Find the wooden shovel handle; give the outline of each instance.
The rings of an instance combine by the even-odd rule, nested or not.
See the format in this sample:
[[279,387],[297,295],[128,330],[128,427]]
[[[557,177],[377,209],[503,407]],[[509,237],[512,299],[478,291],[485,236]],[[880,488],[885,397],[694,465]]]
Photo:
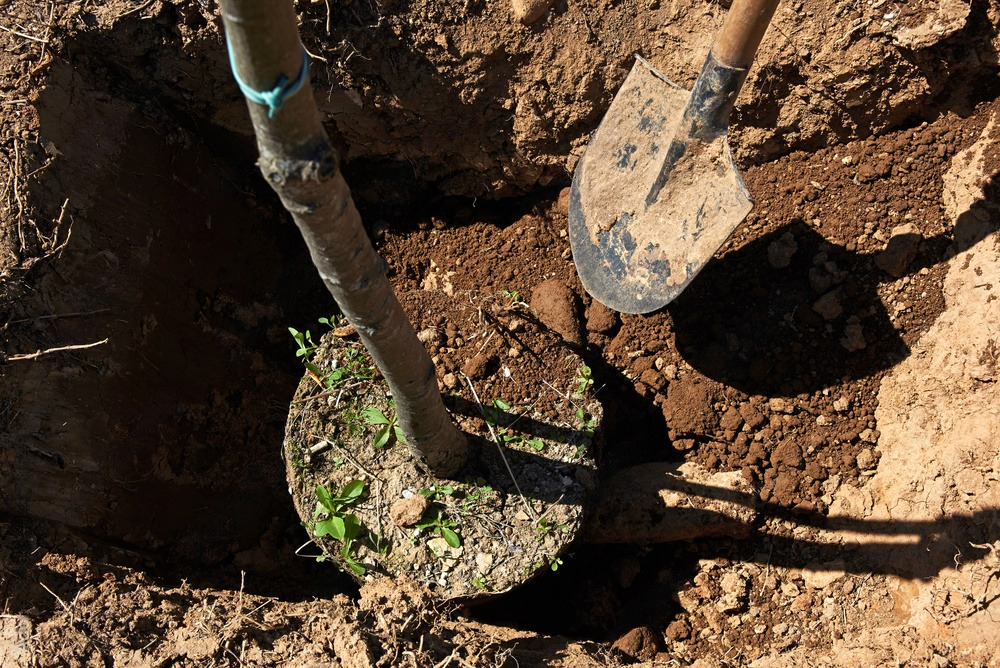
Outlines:
[[734,68],[748,68],[752,63],[756,52],[778,4],[779,0],[734,0],[713,47],[713,53],[718,63]]

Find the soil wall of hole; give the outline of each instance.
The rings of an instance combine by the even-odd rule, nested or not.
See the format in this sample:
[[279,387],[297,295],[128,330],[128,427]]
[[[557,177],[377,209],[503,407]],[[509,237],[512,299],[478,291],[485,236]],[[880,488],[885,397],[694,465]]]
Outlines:
[[41,139],[59,159],[30,190],[32,201],[62,203],[65,246],[36,269],[18,301],[8,305],[11,324],[6,352],[30,353],[53,346],[107,341],[92,348],[12,363],[3,370],[9,428],[0,437],[0,509],[56,521],[108,538],[201,560],[213,560],[258,543],[272,518],[292,510],[284,485],[279,451],[288,399],[299,378],[286,327],[305,310],[310,318],[330,307],[293,228],[248,186],[260,177],[251,169],[239,170],[147,99],[124,100],[121,91],[108,92],[115,78],[60,60],[54,64],[36,104]]
[[[548,2],[549,10],[528,26],[519,21],[509,2],[426,0],[376,2],[297,2],[304,44],[314,56],[313,81],[322,112],[351,169],[365,177],[351,180],[362,199],[402,205],[417,195],[506,196],[565,182],[638,53],[675,82],[690,86],[727,11],[721,4],[689,0]],[[997,70],[997,4],[979,0],[970,3],[921,0],[899,8],[880,2],[797,0],[781,4],[733,116],[733,143],[742,164],[865,137],[908,122],[931,119],[948,110],[968,113],[965,92]],[[202,121],[250,136],[243,101],[231,79],[213,2],[152,2],[143,12],[114,21],[123,8],[115,3],[81,12],[80,24],[113,26],[113,30],[88,33],[93,49],[116,74],[160,96],[160,101]]]

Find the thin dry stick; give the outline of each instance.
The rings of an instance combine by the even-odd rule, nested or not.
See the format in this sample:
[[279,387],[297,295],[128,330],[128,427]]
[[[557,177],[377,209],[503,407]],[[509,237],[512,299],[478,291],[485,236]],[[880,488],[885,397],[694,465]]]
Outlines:
[[139,12],[145,9],[151,5],[156,1],[154,0],[148,0],[140,5],[135,7],[120,14],[116,18],[116,20],[134,13]]
[[17,324],[41,320],[81,317],[110,313],[112,309],[107,307],[91,311],[81,312],[76,312],[52,314],[36,316],[10,321],[6,324]]
[[23,38],[43,44],[47,44],[48,40],[34,36],[0,25],[0,30],[4,31]]
[[64,346],[41,350],[28,354],[21,354],[10,356],[7,361],[20,361],[36,359],[44,355],[65,351],[87,349],[108,343],[109,339],[105,338],[103,340],[87,344],[83,344]]
[[528,503],[509,464],[499,440],[494,430],[492,425],[486,415],[485,409],[478,396],[471,380],[466,374],[462,373],[469,386],[475,400],[483,416],[492,437],[519,496],[530,517],[537,521],[537,515]]

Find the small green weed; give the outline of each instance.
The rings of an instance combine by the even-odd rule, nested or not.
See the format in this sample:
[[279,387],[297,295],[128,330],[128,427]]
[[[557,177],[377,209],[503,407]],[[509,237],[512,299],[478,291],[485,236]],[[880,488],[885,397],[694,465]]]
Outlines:
[[496,427],[497,435],[506,443],[513,445],[525,445],[539,452],[545,449],[545,444],[543,440],[539,438],[528,438],[523,435],[514,432],[507,427],[497,426],[502,412],[508,412],[511,408],[510,404],[499,398],[494,398],[489,406],[485,407],[486,419],[489,423]]
[[376,449],[384,447],[390,444],[394,440],[405,444],[406,440],[404,432],[397,422],[397,417],[394,412],[391,418],[386,416],[381,410],[376,407],[369,407],[361,410],[361,415],[368,424],[377,427],[377,430],[373,440],[373,445]]
[[343,543],[341,555],[351,571],[358,575],[364,575],[367,570],[364,565],[356,561],[353,555],[354,543],[362,528],[361,522],[355,514],[346,511],[360,500],[367,488],[363,480],[350,480],[342,489],[339,496],[334,497],[325,486],[318,485],[316,489],[317,502],[311,529],[316,537],[328,536]]
[[588,365],[584,364],[579,367],[578,375],[575,381],[577,385],[576,390],[577,394],[582,394],[593,385],[594,381],[592,377],[592,370]]
[[545,517],[540,518],[536,527],[536,531],[542,536],[548,535],[554,531],[558,531],[562,532],[568,530],[568,525],[564,523],[558,523],[550,521]]
[[592,438],[595,432],[596,420],[593,416],[585,413],[582,409],[578,408],[576,411],[576,417],[583,423],[582,432]]
[[341,326],[346,322],[346,318],[342,315],[335,314],[329,317],[322,317],[318,319],[319,323],[326,325],[331,329],[335,329]]
[[461,546],[461,539],[458,533],[453,530],[458,526],[457,523],[445,517],[439,508],[434,514],[420,521],[415,528],[428,531],[443,538],[448,545],[453,548],[457,548]]
[[292,336],[298,346],[296,353],[296,358],[302,358],[304,363],[308,362],[317,347],[313,340],[309,330],[302,332],[292,327],[288,327],[288,331]]
[[374,367],[366,364],[363,351],[360,346],[351,346],[345,351],[342,363],[325,373],[318,370],[314,370],[323,380],[324,386],[329,390],[335,390],[352,381],[366,381],[374,379]]
[[418,490],[418,493],[433,502],[440,496],[452,496],[456,491],[454,486],[438,484],[434,484],[429,487],[422,488]]

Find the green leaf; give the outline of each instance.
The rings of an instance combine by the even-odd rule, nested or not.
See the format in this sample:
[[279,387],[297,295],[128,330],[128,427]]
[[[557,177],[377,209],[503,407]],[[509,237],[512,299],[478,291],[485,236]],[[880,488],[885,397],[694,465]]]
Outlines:
[[457,533],[451,529],[445,527],[441,527],[441,535],[449,546],[453,548],[457,548],[461,546],[461,540]]
[[406,445],[407,441],[405,435],[401,427],[397,425],[393,425],[393,433],[397,441]]
[[316,488],[317,499],[320,505],[330,512],[336,512],[337,506],[329,492],[324,486],[320,485]]
[[344,535],[343,539],[348,545],[357,536],[361,528],[361,523],[357,516],[350,514],[346,514],[341,518],[344,525]]
[[506,411],[510,410],[511,406],[508,403],[501,399],[498,398],[493,400],[493,405],[501,410]]
[[368,424],[375,425],[386,425],[390,424],[390,420],[385,416],[381,410],[375,407],[369,407],[364,409],[361,413],[362,416]]
[[304,361],[304,366],[310,371],[318,376],[322,376],[323,372],[318,366],[313,363],[309,361]]
[[345,555],[345,561],[349,569],[355,574],[359,576],[365,575],[367,571],[366,567],[350,557]]
[[355,479],[346,483],[341,493],[342,498],[350,502],[351,502],[357,499],[363,494],[365,487],[365,483],[363,480]]
[[344,540],[346,534],[346,530],[344,518],[333,514],[329,519],[319,522],[317,522],[314,533],[317,536],[329,536],[337,540]]
[[537,438],[535,439],[525,440],[525,443],[533,449],[537,451],[541,451],[545,449],[545,444],[543,440]]
[[388,444],[393,430],[387,425],[378,430],[375,435],[373,443],[375,448],[382,448]]

